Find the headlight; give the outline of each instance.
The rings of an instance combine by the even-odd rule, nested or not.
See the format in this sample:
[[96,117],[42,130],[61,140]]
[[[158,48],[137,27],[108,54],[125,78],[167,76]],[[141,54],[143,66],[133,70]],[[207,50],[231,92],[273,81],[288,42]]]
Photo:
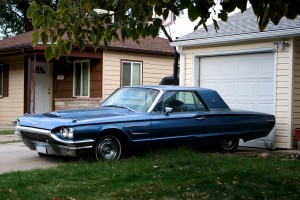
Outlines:
[[64,128],[64,127],[60,129],[61,136],[64,138],[67,138],[72,139],[74,135],[73,128]]

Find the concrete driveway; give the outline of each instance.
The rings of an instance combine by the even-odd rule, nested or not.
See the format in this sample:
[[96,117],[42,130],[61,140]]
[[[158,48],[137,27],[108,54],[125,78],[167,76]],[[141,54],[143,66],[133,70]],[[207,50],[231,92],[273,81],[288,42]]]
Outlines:
[[54,167],[61,163],[71,162],[69,161],[71,160],[63,157],[40,157],[36,151],[33,151],[29,149],[21,142],[11,142],[9,143],[0,143],[0,174],[7,172],[14,171],[25,170],[29,170],[37,168],[45,168]]

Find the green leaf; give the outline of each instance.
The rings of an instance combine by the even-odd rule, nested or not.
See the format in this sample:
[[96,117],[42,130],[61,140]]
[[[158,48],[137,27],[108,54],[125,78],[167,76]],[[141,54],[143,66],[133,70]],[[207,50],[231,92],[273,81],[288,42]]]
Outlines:
[[57,46],[59,49],[59,54],[61,55],[64,49],[64,47],[65,41],[63,40],[59,40],[57,44]]
[[143,29],[143,25],[140,21],[137,25],[137,32],[140,33],[141,33],[141,32]]
[[162,20],[160,18],[156,18],[153,22],[153,25],[158,28],[160,28],[162,24]]
[[48,36],[46,32],[42,32],[41,35],[41,37],[43,44],[47,44],[48,40]]
[[159,28],[154,26],[155,25],[150,25],[149,31],[151,36],[154,38],[158,35],[159,31]]
[[83,39],[81,38],[79,38],[79,50],[82,52],[85,48],[85,43]]
[[228,18],[228,16],[227,12],[223,11],[225,10],[220,10],[222,11],[218,14],[218,19],[219,17],[222,21],[227,22]]
[[217,33],[217,30],[219,30],[219,27],[217,21],[214,19],[213,18],[214,27]]
[[32,35],[32,40],[33,46],[36,46],[38,43],[39,35],[39,31],[35,31]]
[[163,10],[161,6],[155,6],[154,9],[155,13],[160,16],[161,14],[162,16],[162,12]]
[[100,41],[98,40],[94,42],[93,45],[95,51],[95,53],[97,49],[100,45]]
[[36,17],[36,19],[35,17],[33,21],[34,29],[38,29],[41,25],[44,19],[44,17],[40,15]]
[[52,46],[51,45],[49,46],[45,49],[45,57],[47,62],[49,62],[53,57]]
[[60,51],[58,46],[56,45],[55,44],[52,48],[53,52],[53,54],[56,60],[59,60],[60,55]]
[[206,23],[203,23],[203,26],[206,31],[207,33],[208,31],[208,29]]
[[54,12],[50,6],[48,5],[43,5],[42,8],[43,10],[49,12],[54,13]]
[[126,38],[126,30],[124,26],[122,29],[121,27],[121,35],[123,42]]
[[77,19],[74,23],[73,30],[74,34],[76,34],[79,28],[80,23],[79,22]]
[[33,16],[38,10],[39,12],[38,6],[34,1],[29,8],[27,10],[27,17],[29,18],[33,18]]
[[197,10],[195,6],[191,4],[191,5],[188,9],[188,16],[191,22],[193,22],[199,17],[198,14]]
[[60,28],[59,28],[57,32],[57,35],[60,37],[62,37],[65,33],[66,30],[63,28],[64,29]]
[[187,8],[192,4],[191,0],[180,0],[180,3],[186,8]]
[[64,48],[67,54],[70,54],[72,51],[72,42],[68,41],[67,41]]
[[168,17],[170,11],[167,9],[165,9],[163,13],[163,18],[165,21]]

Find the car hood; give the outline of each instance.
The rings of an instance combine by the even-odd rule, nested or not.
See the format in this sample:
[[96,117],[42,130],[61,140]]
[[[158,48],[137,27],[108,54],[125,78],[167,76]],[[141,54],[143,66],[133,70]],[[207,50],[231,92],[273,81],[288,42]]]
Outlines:
[[122,121],[122,122],[140,119],[143,119],[144,113],[138,113],[122,108],[113,108],[97,107],[99,108],[91,109],[70,110],[62,111],[57,111],[40,114],[35,114],[25,115],[18,118],[19,125],[29,127],[39,128],[44,129],[51,130],[57,127],[66,126],[74,126],[86,124],[106,123]]

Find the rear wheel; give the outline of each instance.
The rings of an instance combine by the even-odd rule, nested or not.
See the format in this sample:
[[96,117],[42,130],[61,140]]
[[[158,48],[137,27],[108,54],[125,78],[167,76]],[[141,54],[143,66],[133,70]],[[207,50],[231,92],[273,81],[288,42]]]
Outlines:
[[122,149],[121,140],[117,137],[110,135],[106,135],[108,136],[103,137],[100,139],[95,147],[95,156],[97,160],[118,160],[120,157],[122,153]]
[[220,144],[219,143],[220,151],[223,152],[233,152],[237,149],[239,142],[239,138],[237,137],[231,136],[227,136],[225,137],[221,137],[219,142]]

